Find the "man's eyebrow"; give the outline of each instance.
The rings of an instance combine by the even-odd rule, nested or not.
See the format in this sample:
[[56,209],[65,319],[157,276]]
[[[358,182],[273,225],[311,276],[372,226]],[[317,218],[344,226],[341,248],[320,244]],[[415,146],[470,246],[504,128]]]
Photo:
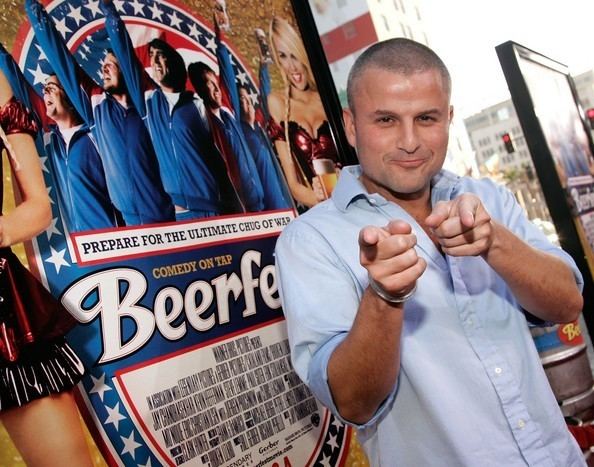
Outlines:
[[[384,109],[375,109],[371,114],[371,115],[376,116],[383,116],[398,115],[400,114],[396,111]],[[427,108],[429,109],[422,110],[418,112],[417,111],[417,115],[438,114],[442,114],[443,112],[438,108]]]
[[371,114],[371,115],[376,116],[382,116],[393,115],[397,115],[397,112],[391,111],[392,110],[379,109],[375,109]]
[[432,108],[419,112],[419,114],[441,114],[443,113],[441,109],[437,108]]

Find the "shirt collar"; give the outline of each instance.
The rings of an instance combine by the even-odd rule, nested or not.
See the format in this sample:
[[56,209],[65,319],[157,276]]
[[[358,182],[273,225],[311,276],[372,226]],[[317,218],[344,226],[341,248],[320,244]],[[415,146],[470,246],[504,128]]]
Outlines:
[[352,165],[343,167],[338,178],[337,184],[332,193],[332,199],[337,208],[344,213],[350,204],[354,200],[362,197],[367,198],[369,195],[359,179],[362,172],[360,165]]
[[[376,193],[369,194],[359,179],[362,173],[361,165],[353,165],[342,168],[337,184],[332,194],[332,199],[337,208],[344,213],[351,203],[361,198],[372,200],[370,203],[380,205],[389,203],[384,197]],[[433,179],[431,183],[432,187],[431,190],[432,204],[439,200],[450,199],[460,177],[444,169],[442,169]]]

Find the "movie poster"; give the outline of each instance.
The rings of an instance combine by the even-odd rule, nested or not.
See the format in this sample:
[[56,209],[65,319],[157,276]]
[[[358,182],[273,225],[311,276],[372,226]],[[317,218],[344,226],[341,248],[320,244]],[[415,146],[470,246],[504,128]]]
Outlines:
[[[541,54],[510,41],[496,47],[497,52],[516,108],[529,149],[563,248],[572,254],[584,275],[594,273],[594,158],[590,131],[586,126],[584,113],[579,104],[572,79],[566,66]],[[584,297],[589,300],[591,292],[587,282]]]
[[584,235],[584,248],[590,252],[594,247],[594,180],[593,175],[594,161],[586,131],[567,80],[567,76],[535,62],[524,60],[520,62],[521,69],[527,82],[533,100],[537,103],[535,111],[555,164],[556,171],[562,186],[567,191],[567,196],[573,215],[579,223],[579,231]]
[[89,370],[80,387],[80,407],[94,439],[109,465],[300,466],[345,464],[351,432],[320,405],[291,369],[288,344],[275,274],[273,251],[277,236],[296,215],[331,195],[341,164],[289,0],[100,0],[24,0],[3,7],[1,66],[19,97],[35,112],[42,128],[36,141],[53,210],[52,225],[30,245],[29,263],[49,290],[64,303],[80,324],[67,336]]

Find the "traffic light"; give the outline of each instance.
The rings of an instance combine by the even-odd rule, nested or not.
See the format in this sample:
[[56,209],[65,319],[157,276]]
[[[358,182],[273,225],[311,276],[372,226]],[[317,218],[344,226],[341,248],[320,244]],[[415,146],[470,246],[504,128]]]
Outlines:
[[586,116],[587,118],[591,129],[594,129],[594,108],[590,108],[586,110]]
[[503,133],[501,137],[505,147],[506,151],[510,154],[515,152],[515,148],[510,135],[508,134],[510,133]]

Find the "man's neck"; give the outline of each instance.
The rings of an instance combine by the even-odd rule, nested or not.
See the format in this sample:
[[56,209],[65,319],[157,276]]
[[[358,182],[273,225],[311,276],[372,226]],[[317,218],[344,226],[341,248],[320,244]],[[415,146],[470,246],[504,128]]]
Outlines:
[[[411,197],[389,196],[387,199],[397,204],[413,218],[431,240],[439,251],[441,252],[441,246],[434,233],[431,228],[428,227],[425,221],[432,211],[431,200],[431,191],[430,189],[420,197]],[[383,192],[382,196],[386,196]]]
[[221,107],[219,106],[220,107],[209,106],[209,109],[217,118],[221,119]]
[[56,124],[60,130],[67,130],[74,127],[81,125],[82,123],[81,121],[69,115],[67,115],[61,118],[54,118],[54,120]]
[[112,97],[125,108],[128,108],[128,97],[126,93],[111,93]]
[[383,186],[377,184],[363,175],[359,179],[369,193],[378,193],[387,200],[393,202],[398,205],[419,222],[419,220],[424,220],[430,213],[432,209],[431,204],[431,190],[428,186],[425,190],[414,193],[397,193]]
[[162,81],[159,85],[163,92],[172,93],[180,92],[181,91],[177,90],[172,87],[162,83]]
[[405,198],[395,198],[390,199],[397,204],[415,219],[420,225],[424,225],[424,220],[428,217],[431,212],[431,204],[430,191],[426,195],[420,198],[413,198],[409,199]]

